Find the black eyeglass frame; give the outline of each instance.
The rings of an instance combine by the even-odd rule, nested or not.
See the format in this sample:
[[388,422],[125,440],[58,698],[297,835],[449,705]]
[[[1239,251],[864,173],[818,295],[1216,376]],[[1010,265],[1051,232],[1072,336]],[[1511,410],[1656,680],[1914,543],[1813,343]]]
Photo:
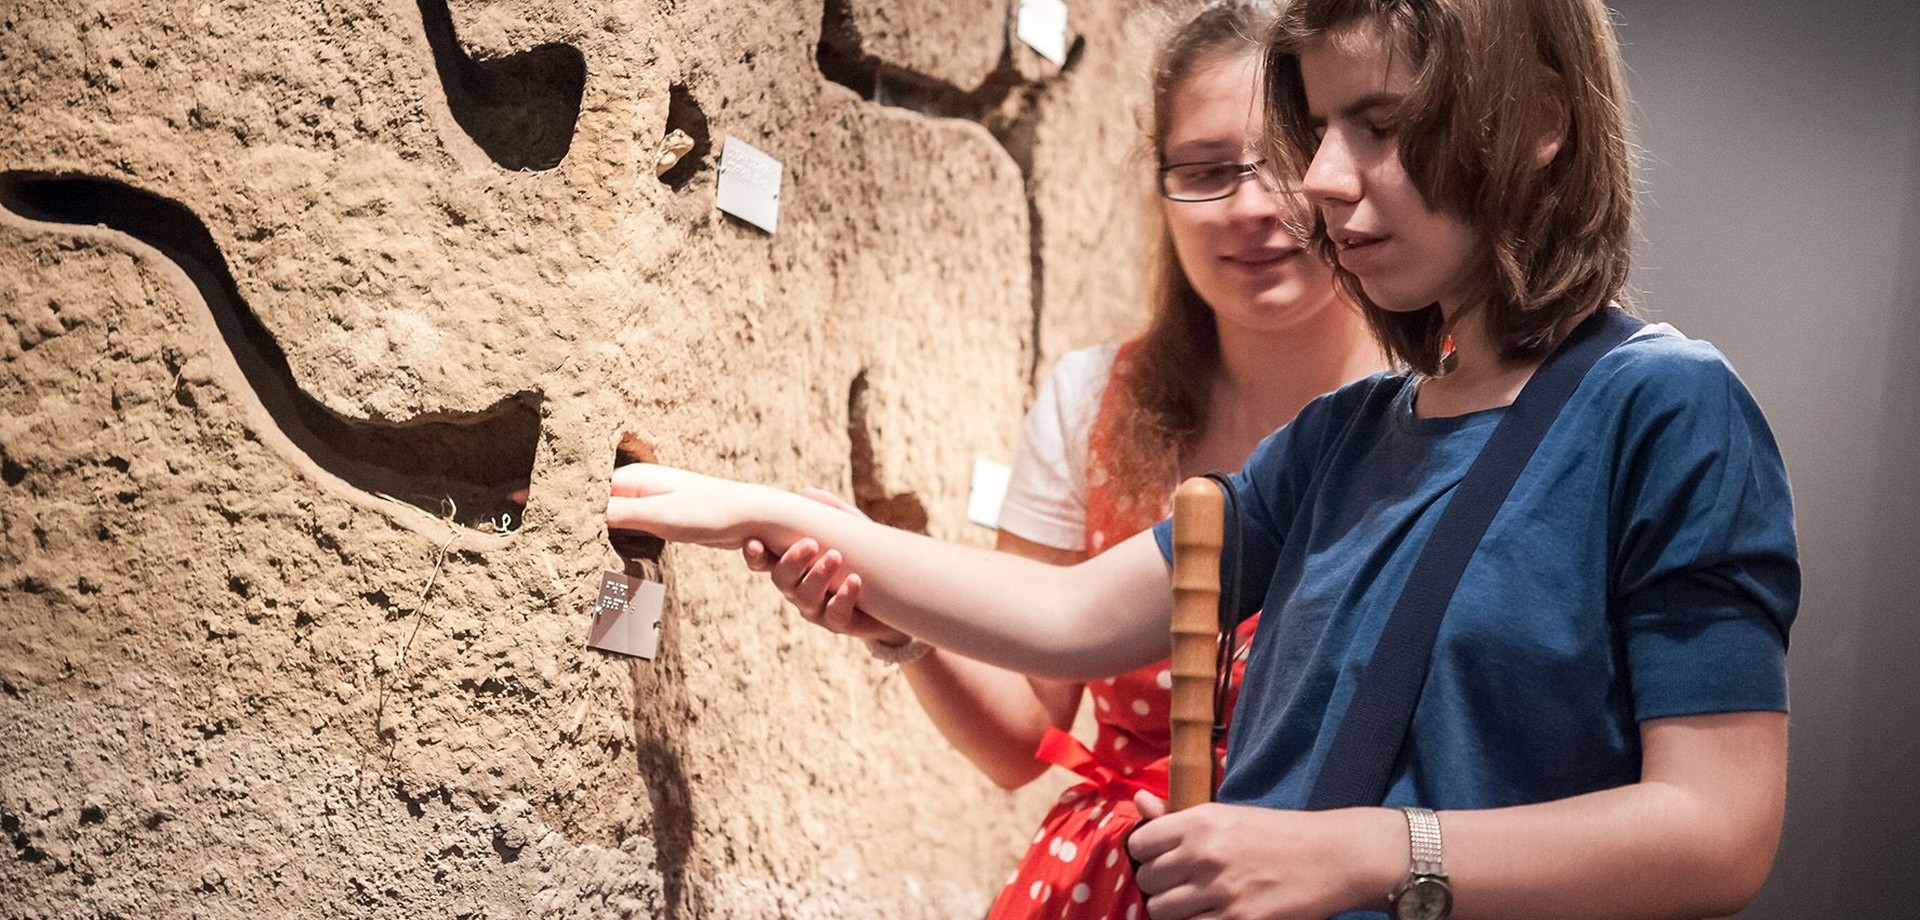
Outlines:
[[[1271,191],[1276,187],[1264,171],[1265,159],[1259,158],[1248,162],[1218,161],[1191,161],[1161,165],[1157,171],[1157,183],[1159,194],[1168,200],[1186,203],[1200,203],[1224,199],[1236,194],[1249,175],[1259,182],[1264,190]],[[1205,197],[1179,197],[1171,193],[1167,186],[1168,174],[1174,170],[1197,166],[1232,167],[1236,171],[1232,181],[1221,194]]]

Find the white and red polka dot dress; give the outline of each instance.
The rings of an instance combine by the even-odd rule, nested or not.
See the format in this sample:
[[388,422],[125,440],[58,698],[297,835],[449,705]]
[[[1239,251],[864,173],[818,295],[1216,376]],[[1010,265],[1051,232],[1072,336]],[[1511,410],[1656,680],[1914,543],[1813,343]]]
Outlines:
[[[1030,847],[987,914],[989,920],[1058,920],[1138,919],[1147,916],[1124,848],[1125,836],[1140,820],[1131,798],[1140,789],[1165,798],[1170,737],[1169,711],[1171,679],[1167,660],[1087,685],[1098,729],[1091,748],[1063,732],[1050,730],[1036,757],[1080,774],[1086,780],[1067,790],[1044,818]],[[1087,550],[1093,555],[1152,525],[1165,514],[1165,503],[1156,508],[1121,495],[1104,467],[1105,443],[1127,407],[1124,382],[1134,342],[1121,346],[1090,437],[1087,513]],[[1251,639],[1257,616],[1242,624],[1237,638],[1243,647]],[[1229,701],[1238,693],[1244,662],[1235,661]],[[1224,758],[1224,745],[1215,754]]]

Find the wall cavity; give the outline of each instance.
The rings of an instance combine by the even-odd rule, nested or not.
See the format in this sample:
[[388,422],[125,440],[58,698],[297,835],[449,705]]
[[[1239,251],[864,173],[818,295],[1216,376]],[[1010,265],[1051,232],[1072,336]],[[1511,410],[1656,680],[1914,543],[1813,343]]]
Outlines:
[[892,527],[922,533],[927,533],[929,515],[921,499],[912,491],[891,492],[884,483],[884,471],[874,448],[875,432],[869,420],[869,402],[870,386],[866,371],[862,370],[854,379],[850,387],[848,405],[851,477],[855,504],[869,518]]
[[551,43],[489,60],[476,60],[460,45],[446,0],[417,0],[425,32],[452,116],[469,137],[498,165],[509,170],[546,170],[558,165],[568,153],[575,132],[586,75],[585,55],[569,44]]

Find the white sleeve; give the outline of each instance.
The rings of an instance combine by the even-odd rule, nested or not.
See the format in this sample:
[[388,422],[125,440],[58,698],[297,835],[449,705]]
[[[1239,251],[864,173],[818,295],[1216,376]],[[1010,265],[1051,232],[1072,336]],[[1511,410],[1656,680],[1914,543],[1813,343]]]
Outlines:
[[1087,467],[1090,437],[1118,348],[1109,345],[1080,349],[1062,356],[1038,391],[1024,422],[998,524],[1001,530],[1033,542],[1065,550],[1084,550],[1086,538]]

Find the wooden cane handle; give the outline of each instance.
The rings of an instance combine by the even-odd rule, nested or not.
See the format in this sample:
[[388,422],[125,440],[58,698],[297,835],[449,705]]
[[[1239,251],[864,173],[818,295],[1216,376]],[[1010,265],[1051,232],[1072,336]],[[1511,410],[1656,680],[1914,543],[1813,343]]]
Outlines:
[[1214,752],[1212,735],[1218,635],[1219,574],[1223,536],[1224,498],[1218,485],[1202,476],[1186,480],[1175,492],[1173,516],[1174,549],[1171,678],[1171,738],[1169,811],[1176,811],[1210,801]]

